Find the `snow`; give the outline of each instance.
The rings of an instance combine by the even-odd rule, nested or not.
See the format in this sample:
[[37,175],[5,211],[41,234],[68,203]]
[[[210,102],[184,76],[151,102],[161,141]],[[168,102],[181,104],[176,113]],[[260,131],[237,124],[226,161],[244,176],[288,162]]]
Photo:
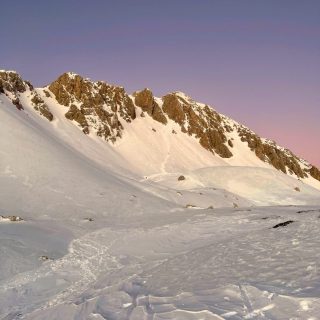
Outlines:
[[[0,120],[0,216],[20,216],[24,221],[0,223],[0,319],[240,319],[316,319],[320,313],[319,239],[320,215],[320,192],[313,188],[264,164],[256,165],[254,158],[246,157],[247,149],[235,145],[241,155],[238,165],[210,153],[201,147],[196,138],[184,135],[172,121],[166,127],[147,116],[125,125],[123,138],[112,145],[93,135],[84,135],[78,127],[63,117],[66,109],[38,90],[54,115],[53,124],[38,115],[31,105],[24,111],[18,111],[5,96],[1,95]],[[28,92],[20,97],[28,105]],[[294,222],[277,228],[272,227],[287,221]],[[178,182],[179,175],[184,175],[186,179]]]
[[[153,120],[147,113],[144,117],[135,119],[131,124],[123,123],[124,131],[122,139],[118,140],[114,147],[117,152],[122,155],[123,158],[128,159],[133,171],[147,176],[155,174],[188,170],[192,168],[197,168],[215,165],[223,165],[226,163],[221,158],[213,157],[211,153],[203,148],[201,146],[196,138],[187,135],[183,133],[178,125],[171,121],[166,126]],[[173,129],[177,134],[172,133]]]
[[[154,226],[144,219],[139,219],[139,226],[117,226],[101,228],[71,242],[68,254],[57,260],[43,263],[36,271],[23,273],[9,281],[3,281],[1,287],[2,303],[15,302],[14,307],[2,309],[11,315],[21,313],[24,319],[55,319],[62,316],[72,319],[88,319],[94,316],[114,319],[201,319],[251,319],[256,317],[280,319],[284,317],[308,318],[317,315],[320,310],[317,265],[320,257],[314,249],[319,245],[318,233],[320,208],[307,208],[318,212],[298,213],[302,207],[290,207],[224,209],[183,215],[175,214],[174,221]],[[271,229],[276,222],[294,218],[295,223],[283,229]]]
[[8,70],[0,69],[0,72],[9,73],[17,73],[17,71],[13,70]]
[[320,181],[317,180],[311,177],[310,177],[303,179],[303,182],[319,190],[320,190]]
[[74,72],[67,72],[66,74],[72,79],[74,79],[77,75],[78,77],[78,74]]

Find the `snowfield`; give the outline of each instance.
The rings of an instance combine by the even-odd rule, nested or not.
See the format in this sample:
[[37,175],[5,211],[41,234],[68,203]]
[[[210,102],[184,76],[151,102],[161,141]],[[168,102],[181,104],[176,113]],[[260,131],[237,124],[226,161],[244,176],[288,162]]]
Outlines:
[[[243,152],[244,163],[235,165],[211,154],[204,149],[191,137],[182,138],[179,133],[169,140],[168,135],[174,127],[136,121],[126,127],[124,137],[113,146],[92,135],[86,136],[76,126],[65,119],[63,109],[50,98],[45,99],[56,119],[50,124],[31,109],[19,112],[5,96],[0,95],[0,217],[19,216],[21,221],[0,220],[0,319],[138,319],[211,319],[319,319],[320,311],[320,237],[320,191],[265,164],[255,165],[253,160]],[[185,180],[177,180],[182,174]]]

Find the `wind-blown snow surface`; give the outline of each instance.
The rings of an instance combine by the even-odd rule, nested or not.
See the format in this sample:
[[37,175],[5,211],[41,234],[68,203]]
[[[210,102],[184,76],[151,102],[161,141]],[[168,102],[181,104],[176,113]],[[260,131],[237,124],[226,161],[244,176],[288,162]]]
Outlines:
[[[151,150],[160,149],[156,156],[150,154],[151,164],[139,163],[138,156],[127,165],[126,157],[136,155],[129,146],[137,142],[141,148],[158,141],[153,135],[173,128],[150,128],[150,134],[144,141],[137,139],[142,128],[137,120],[120,143],[113,147],[95,137],[83,135],[77,127],[65,120],[63,110],[52,101],[46,101],[56,117],[52,126],[31,110],[19,111],[2,95],[0,109],[0,216],[14,215],[22,217],[25,221],[13,222],[4,219],[0,220],[0,319],[287,319],[316,319],[320,313],[319,239],[320,213],[319,191],[297,180],[269,168],[233,167],[217,158],[214,167],[209,167],[209,154],[191,139],[182,141],[179,136],[169,141],[157,138],[164,145],[156,146]],[[179,159],[179,148],[188,148],[197,155]],[[285,226],[273,227],[285,221],[293,221]],[[181,182],[177,179],[182,173],[187,178]]]

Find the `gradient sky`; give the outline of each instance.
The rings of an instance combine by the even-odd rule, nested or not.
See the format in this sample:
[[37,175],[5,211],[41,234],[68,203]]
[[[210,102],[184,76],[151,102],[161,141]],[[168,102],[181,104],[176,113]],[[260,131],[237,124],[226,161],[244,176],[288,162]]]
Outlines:
[[95,80],[102,80],[124,86],[129,92],[146,87],[151,88],[156,95],[178,90],[185,92],[196,100],[213,105],[219,111],[248,126],[260,135],[274,140],[320,167],[320,0],[314,0],[170,0],[130,0],[126,1],[90,0],[59,0],[51,1],[35,0],[2,1],[0,8],[0,69],[13,69],[37,86],[44,86],[66,71],[73,71]]

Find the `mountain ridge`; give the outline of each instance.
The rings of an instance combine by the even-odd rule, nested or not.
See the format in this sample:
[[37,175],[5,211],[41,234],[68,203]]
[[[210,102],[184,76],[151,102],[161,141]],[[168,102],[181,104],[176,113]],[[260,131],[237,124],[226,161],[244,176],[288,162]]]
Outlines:
[[[250,129],[219,113],[208,105],[196,102],[182,92],[172,92],[160,98],[155,97],[150,89],[144,89],[129,95],[122,86],[111,85],[103,81],[92,81],[72,72],[64,73],[46,87],[35,89],[30,82],[23,80],[17,72],[0,70],[0,94],[5,94],[19,110],[24,110],[30,105],[36,112],[51,122],[55,119],[54,113],[49,106],[49,102],[54,101],[63,108],[65,118],[76,125],[87,135],[92,134],[98,136],[112,144],[116,144],[122,138],[126,131],[126,127],[139,119],[148,117],[152,119],[150,123],[157,123],[163,126],[174,126],[170,134],[175,135],[179,134],[195,138],[201,147],[208,151],[215,157],[228,161],[230,160],[232,165],[237,165],[239,161],[238,148],[246,148],[262,163],[256,162],[259,166],[265,163],[282,172],[303,180],[315,179],[320,182],[320,172],[318,168],[293,154],[290,150],[280,147],[273,141],[261,138]],[[154,134],[156,129],[152,127]]]
[[[320,290],[311,286],[319,282],[313,268],[319,243],[320,183],[311,177],[299,178],[291,173],[286,174],[256,156],[256,151],[265,143],[272,146],[270,141],[249,139],[252,150],[239,134],[245,127],[193,100],[181,92],[171,93],[167,112],[163,100],[146,90],[136,102],[139,92],[129,95],[122,89],[107,84],[83,83],[90,90],[81,90],[72,83],[57,86],[68,105],[60,104],[49,87],[35,88],[16,74],[0,74],[0,137],[0,257],[0,318],[53,319],[92,319],[97,318],[132,319],[162,318],[173,319],[223,318],[226,313],[236,310],[240,318],[246,318],[240,293],[250,287],[244,283],[254,283],[260,291],[252,293],[268,305],[273,304],[271,318],[291,316],[301,318],[301,302],[296,295],[298,289],[312,306],[310,316],[319,314],[317,304]],[[226,141],[221,143],[233,154],[229,157],[219,156],[219,144],[212,145],[213,151],[206,149],[199,140],[205,141],[208,126],[222,134]],[[275,149],[292,159],[290,152],[275,145]],[[310,170],[307,163],[296,160],[300,168]],[[86,121],[89,130],[84,133],[82,120]],[[274,296],[282,297],[285,292],[285,301],[274,300]],[[46,117],[41,110],[47,110],[53,117]],[[253,307],[262,311],[260,300]],[[105,127],[107,135],[98,135]],[[299,282],[288,281],[288,275]],[[255,135],[247,129],[243,134]]]

